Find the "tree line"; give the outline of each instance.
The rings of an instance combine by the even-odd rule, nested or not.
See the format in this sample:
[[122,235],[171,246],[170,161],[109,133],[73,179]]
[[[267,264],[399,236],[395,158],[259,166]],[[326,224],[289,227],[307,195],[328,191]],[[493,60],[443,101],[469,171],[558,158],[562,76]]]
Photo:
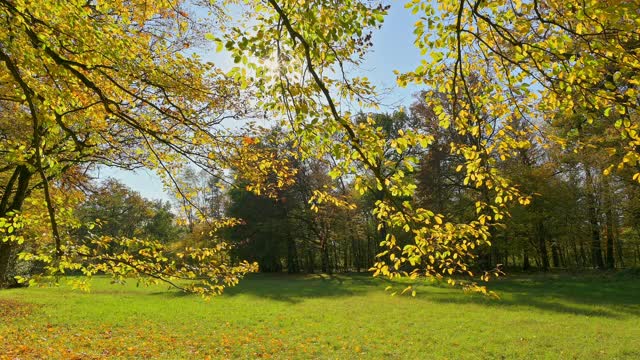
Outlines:
[[[271,194],[258,194],[247,188],[248,180],[236,175],[233,186],[221,187],[219,178],[189,168],[177,178],[184,184],[189,184],[195,195],[190,199],[198,206],[185,208],[179,199],[172,204],[147,200],[113,179],[100,183],[76,209],[79,218],[89,222],[100,218],[100,227],[91,231],[111,236],[151,238],[166,243],[186,243],[205,247],[213,239],[207,232],[207,219],[237,218],[241,222],[218,232],[231,243],[230,261],[248,260],[258,262],[261,272],[322,273],[369,271],[375,262],[380,242],[392,231],[405,243],[411,240],[398,229],[379,227],[373,212],[376,202],[384,195],[375,191],[362,195],[355,190],[352,178],[330,176],[332,158],[299,160],[286,151],[292,144],[282,141],[284,129],[274,126],[264,132],[259,142],[264,147],[287,156],[295,172],[295,181]],[[549,142],[548,146],[533,146],[503,164],[505,173],[533,198],[530,205],[510,207],[510,217],[494,227],[490,246],[479,249],[479,256],[473,266],[478,269],[489,269],[499,266],[506,270],[593,269],[611,269],[638,266],[640,262],[640,201],[638,185],[623,175],[606,175],[597,154],[563,149]],[[455,133],[437,130],[437,120],[419,95],[406,111],[360,115],[362,121],[369,116],[386,132],[389,143],[399,131],[423,126],[425,132],[437,133],[437,140],[425,149],[417,149],[411,154],[419,158],[419,166],[410,174],[417,185],[415,196],[405,199],[450,217],[471,218],[475,209],[473,203],[478,191],[464,182],[464,177],[457,168],[465,161],[452,155],[447,147]],[[345,202],[338,204],[329,202],[313,205],[313,192],[318,189],[324,189]],[[386,155],[399,164],[399,153],[390,150]],[[557,132],[563,129],[548,127],[544,131]]]
[[[563,149],[549,142],[542,145],[529,147],[501,165],[508,178],[520,185],[520,190],[533,198],[530,204],[509,207],[510,216],[492,228],[491,246],[479,248],[480,257],[472,264],[479,269],[489,269],[499,266],[511,270],[588,269],[611,269],[637,266],[640,261],[640,187],[625,174],[605,175],[606,162],[595,152],[574,152],[572,148]],[[402,238],[402,231],[396,228],[380,228],[372,212],[376,203],[383,195],[375,191],[362,196],[356,191],[350,178],[330,177],[331,158],[319,160],[294,162],[297,172],[295,185],[282,190],[273,198],[257,195],[238,186],[228,193],[226,215],[242,218],[244,223],[229,230],[229,238],[236,247],[233,251],[236,258],[257,261],[262,271],[315,272],[358,271],[369,270],[375,261],[379,245],[389,230]],[[421,127],[437,136],[433,144],[414,153],[419,159],[419,166],[410,174],[417,186],[415,196],[405,199],[460,221],[474,217],[477,190],[465,182],[459,168],[465,160],[452,155],[448,147],[457,133],[438,130],[437,119],[419,95],[409,110],[395,113],[360,115],[374,118],[376,125],[384,129],[389,143],[399,130]],[[355,205],[353,208],[323,203],[316,212],[310,209],[311,193],[317,188],[330,188],[333,195]],[[561,128],[550,126],[544,132],[561,132]],[[397,163],[398,154],[394,151],[386,154]]]

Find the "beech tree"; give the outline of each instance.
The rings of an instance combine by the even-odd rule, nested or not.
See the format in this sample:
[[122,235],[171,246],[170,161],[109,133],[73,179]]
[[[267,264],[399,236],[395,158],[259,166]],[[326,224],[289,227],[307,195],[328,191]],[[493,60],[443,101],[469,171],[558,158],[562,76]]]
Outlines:
[[[36,195],[33,188],[42,189],[42,201],[46,206],[53,244],[38,254],[24,254],[26,259],[38,259],[50,264],[49,273],[54,275],[64,273],[66,269],[79,269],[89,276],[101,270],[118,278],[137,276],[166,281],[184,289],[208,295],[221,292],[224,286],[235,284],[242,275],[255,269],[255,265],[244,262],[232,267],[226,265],[221,254],[227,246],[222,242],[209,249],[188,249],[170,255],[161,243],[133,238],[95,237],[90,246],[79,245],[69,237],[60,219],[68,212],[60,207],[60,182],[72,169],[100,164],[130,169],[143,166],[156,170],[170,185],[183,163],[190,162],[205,169],[220,168],[219,151],[234,140],[216,126],[224,119],[242,113],[243,106],[238,84],[209,63],[202,62],[196,55],[186,56],[184,50],[203,35],[193,26],[183,1],[98,1],[40,1],[2,0],[0,4],[0,18],[3,25],[0,36],[0,105],[2,112],[0,132],[4,138],[0,146],[2,178],[0,221],[2,240],[0,247],[0,281],[4,283],[9,257],[15,245],[25,240],[20,230],[34,220],[21,212],[26,200]],[[202,279],[187,285],[178,285],[174,279]],[[116,253],[107,251],[115,241],[123,251]]]
[[[447,276],[457,273],[471,274],[467,266],[475,256],[475,247],[489,243],[494,227],[504,220],[509,203],[516,201],[526,206],[532,199],[501,173],[499,164],[542,140],[540,130],[543,123],[576,121],[583,125],[570,126],[573,134],[601,121],[613,121],[616,131],[624,143],[620,157],[611,157],[604,173],[634,167],[633,179],[638,180],[639,137],[637,117],[638,97],[638,15],[635,2],[601,1],[532,1],[508,0],[493,2],[458,0],[428,1],[414,0],[406,3],[406,7],[419,17],[415,25],[416,45],[426,57],[415,71],[397,75],[400,86],[412,83],[426,87],[425,98],[442,128],[451,129],[466,141],[452,142],[448,151],[465,159],[456,171],[464,173],[463,183],[477,189],[483,196],[475,201],[476,216],[472,220],[457,221],[409,203],[396,201],[399,195],[413,196],[415,185],[403,170],[385,176],[382,172],[384,135],[372,123],[355,122],[348,105],[375,106],[375,89],[366,78],[347,76],[349,67],[358,63],[368,47],[371,33],[384,19],[387,7],[368,1],[265,1],[247,3],[249,21],[214,39],[248,69],[245,78],[261,90],[261,104],[283,118],[292,128],[304,157],[331,154],[340,160],[332,171],[333,176],[348,174],[355,176],[357,190],[365,192],[378,188],[386,194],[377,204],[375,212],[381,224],[402,228],[414,238],[413,243],[400,247],[392,234],[387,236],[374,273],[390,276]],[[402,132],[392,145],[400,154],[415,146],[429,147],[434,137],[412,130]],[[416,165],[416,160],[407,156],[404,166],[409,169]],[[552,140],[564,147],[568,138],[559,136]],[[408,262],[416,269],[407,273],[402,266]],[[372,177],[358,172],[359,166],[363,166]],[[467,134],[477,141],[466,142]],[[619,151],[599,144],[604,150]]]
[[[469,222],[448,221],[441,215],[403,199],[411,197],[416,189],[413,178],[406,174],[414,170],[419,160],[414,156],[400,156],[401,164],[395,164],[393,159],[385,157],[388,134],[371,119],[360,121],[348,109],[350,104],[375,107],[375,89],[366,78],[346,77],[346,68],[358,64],[369,46],[371,33],[383,22],[387,7],[367,1],[324,1],[306,2],[269,0],[250,4],[251,25],[232,30],[215,40],[234,54],[237,61],[253,71],[245,77],[259,88],[260,102],[292,128],[293,137],[302,157],[331,156],[338,160],[330,173],[334,177],[346,175],[354,177],[356,191],[363,193],[376,190],[383,193],[374,210],[381,227],[396,228],[413,236],[413,241],[401,246],[393,233],[388,233],[381,244],[383,248],[373,269],[375,275],[398,276],[450,276],[456,273],[471,274],[468,262],[475,257],[473,249],[488,242],[490,222],[501,220],[506,202],[517,199],[527,203],[528,198],[521,195],[487,163],[488,152],[483,156],[477,145],[459,146],[451,150],[466,155],[468,172],[464,183],[471,182],[478,187],[486,186],[495,202],[477,201],[478,217]],[[398,130],[398,136],[388,144],[400,155],[419,147],[426,148],[433,142],[433,136],[413,129]],[[317,201],[331,201],[331,194],[316,193]],[[470,132],[470,125],[459,131]],[[472,286],[481,292],[486,289]],[[486,128],[475,128],[483,133]],[[489,274],[481,274],[484,280]]]

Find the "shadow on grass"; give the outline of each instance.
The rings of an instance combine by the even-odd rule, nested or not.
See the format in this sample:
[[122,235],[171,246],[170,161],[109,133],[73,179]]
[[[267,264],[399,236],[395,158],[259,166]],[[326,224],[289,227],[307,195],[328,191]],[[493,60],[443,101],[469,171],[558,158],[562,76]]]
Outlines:
[[388,279],[374,278],[368,272],[363,274],[335,275],[318,274],[308,275],[266,274],[253,274],[242,280],[238,286],[226,290],[224,296],[248,295],[291,303],[297,303],[309,298],[340,297],[346,297],[362,295],[374,291],[382,291],[389,281]]
[[530,275],[494,280],[488,284],[488,288],[499,295],[501,299],[495,300],[479,295],[464,295],[456,296],[450,293],[438,294],[424,293],[424,298],[434,302],[466,304],[474,303],[491,307],[531,307],[542,311],[587,316],[617,318],[624,318],[629,316],[640,317],[640,278],[619,278],[615,276],[577,276],[555,275]]
[[[536,274],[532,275],[521,275],[493,280],[487,284],[489,289],[496,292],[500,296],[498,300],[475,294],[466,294],[447,285],[429,283],[425,281],[418,284],[417,306],[427,306],[425,302],[449,304],[476,304],[492,308],[532,308],[545,312],[570,314],[582,316],[621,318],[631,316],[640,317],[640,277],[634,277],[549,275]],[[363,274],[317,275],[253,274],[242,280],[238,286],[226,290],[224,296],[230,297],[246,295],[294,304],[311,298],[342,297],[360,296],[375,292],[384,293],[384,288],[388,285],[393,285],[396,289],[404,287],[405,283],[401,283],[384,278],[373,278],[368,272]],[[180,297],[192,295],[177,291],[153,293],[158,295]]]
[[[385,286],[392,282],[388,279],[374,278],[368,273],[341,274],[337,275],[317,274],[293,275],[280,273],[261,273],[249,275],[240,281],[239,285],[225,289],[223,296],[230,297],[241,295],[247,295],[290,303],[299,303],[305,299],[331,297],[347,297],[360,295],[375,291],[383,291]],[[171,297],[175,298],[197,296],[196,295],[173,289],[162,291],[151,292],[150,295]]]

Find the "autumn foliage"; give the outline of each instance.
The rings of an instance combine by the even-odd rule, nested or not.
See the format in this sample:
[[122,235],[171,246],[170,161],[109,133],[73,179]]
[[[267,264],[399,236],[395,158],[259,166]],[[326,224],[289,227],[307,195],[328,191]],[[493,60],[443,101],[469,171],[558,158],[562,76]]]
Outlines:
[[[556,147],[578,153],[594,148],[605,154],[603,175],[618,173],[640,182],[640,131],[638,123],[639,47],[637,4],[631,1],[521,1],[411,0],[404,6],[419,18],[414,27],[415,44],[425,58],[414,71],[396,74],[400,86],[411,84],[423,87],[422,100],[438,121],[436,126],[452,133],[448,154],[464,160],[456,168],[465,186],[474,190],[472,219],[459,219],[410,201],[417,188],[413,174],[420,161],[413,153],[433,149],[436,133],[419,126],[399,130],[390,137],[371,117],[363,119],[355,112],[370,112],[379,106],[376,87],[365,77],[349,76],[349,69],[358,66],[369,49],[372,37],[385,20],[389,6],[373,1],[288,0],[197,2],[178,1],[40,2],[0,0],[0,17],[6,25],[0,33],[0,114],[2,200],[0,206],[3,241],[0,247],[0,281],[7,272],[8,259],[23,235],[28,198],[45,205],[51,240],[31,256],[51,263],[53,268],[111,273],[118,277],[129,273],[171,282],[175,279],[206,279],[203,287],[187,289],[213,295],[255,268],[251,263],[229,266],[224,259],[224,241],[210,249],[190,249],[167,258],[161,245],[132,239],[93,238],[90,244],[78,244],[65,229],[72,226],[60,201],[61,180],[99,165],[155,168],[169,186],[179,186],[175,175],[188,163],[210,172],[233,169],[253,192],[275,193],[291,185],[295,175],[291,160],[332,158],[330,177],[349,179],[359,194],[379,194],[373,212],[381,230],[387,228],[374,270],[374,275],[447,278],[451,284],[458,275],[484,280],[500,271],[471,272],[479,248],[489,245],[496,230],[507,220],[511,206],[530,204],[532,196],[504,172],[506,163],[535,147]],[[256,133],[225,130],[224,119],[247,118],[263,115],[286,129],[287,154],[280,154],[259,142]],[[206,38],[209,46],[228,53],[236,65],[225,72],[186,50]],[[311,205],[326,202],[347,208],[355,206],[334,197],[327,189],[314,189]],[[200,26],[193,8],[207,6],[209,28]],[[593,133],[603,127],[608,129],[606,139]],[[104,251],[116,241],[121,252]],[[398,241],[397,233],[412,238],[409,243]],[[470,289],[487,291],[471,282]],[[179,191],[189,204],[187,191]],[[391,158],[389,148],[400,156]]]

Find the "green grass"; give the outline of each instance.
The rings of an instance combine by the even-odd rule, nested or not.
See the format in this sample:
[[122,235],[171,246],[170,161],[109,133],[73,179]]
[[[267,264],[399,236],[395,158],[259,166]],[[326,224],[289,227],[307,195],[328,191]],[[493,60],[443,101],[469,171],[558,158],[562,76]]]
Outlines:
[[637,277],[616,275],[572,277],[567,275],[518,276],[493,281],[489,286],[501,296],[501,300],[494,300],[443,286],[424,284],[419,287],[417,298],[392,296],[382,290],[389,282],[362,275],[325,277],[317,276],[254,275],[221,297],[208,301],[169,290],[164,286],[137,288],[134,283],[125,286],[110,285],[107,278],[94,279],[91,294],[74,291],[66,287],[0,290],[0,357],[25,359],[34,358],[150,358],[173,359],[232,358],[446,359],[640,359],[640,281]]

